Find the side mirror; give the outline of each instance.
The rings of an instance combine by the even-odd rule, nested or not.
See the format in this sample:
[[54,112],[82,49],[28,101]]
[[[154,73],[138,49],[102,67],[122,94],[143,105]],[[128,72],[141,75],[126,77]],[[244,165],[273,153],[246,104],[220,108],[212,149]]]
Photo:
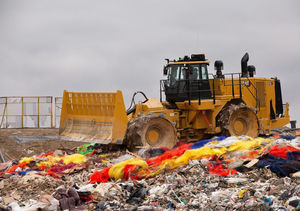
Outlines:
[[168,66],[164,66],[163,71],[163,75],[167,75],[168,73]]

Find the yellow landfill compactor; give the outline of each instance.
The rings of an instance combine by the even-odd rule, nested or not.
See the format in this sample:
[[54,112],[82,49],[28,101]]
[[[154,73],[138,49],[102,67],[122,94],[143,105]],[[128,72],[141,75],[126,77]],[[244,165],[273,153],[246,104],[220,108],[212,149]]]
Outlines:
[[[168,78],[160,81],[160,100],[153,98],[148,99],[144,93],[138,91],[134,94],[130,108],[126,111],[121,90],[114,93],[102,93],[72,92],[64,91],[59,133],[63,139],[78,141],[93,142],[101,144],[112,144],[125,145],[131,149],[140,146],[163,147],[173,147],[178,139],[198,140],[221,134],[239,136],[244,135],[256,137],[260,134],[269,134],[272,128],[281,127],[289,123],[289,103],[283,104],[280,81],[276,78],[260,78],[254,77],[255,69],[254,65],[248,65],[249,56],[246,52],[241,61],[241,72],[235,73],[222,73],[223,67],[223,62],[219,60],[214,63],[216,74],[211,74],[207,71],[209,63],[205,58],[205,54],[195,54],[171,61],[167,59],[167,63],[164,67],[163,72]],[[139,93],[144,95],[146,101],[135,104],[134,96]],[[165,101],[161,101],[164,96]]]

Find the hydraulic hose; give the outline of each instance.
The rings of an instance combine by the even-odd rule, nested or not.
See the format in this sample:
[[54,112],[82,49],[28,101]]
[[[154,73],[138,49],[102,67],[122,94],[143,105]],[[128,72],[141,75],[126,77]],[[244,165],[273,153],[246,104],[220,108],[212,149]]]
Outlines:
[[144,96],[145,100],[142,102],[144,103],[148,101],[148,99],[146,95],[142,91],[138,91],[133,94],[131,102],[129,107],[126,112],[127,114],[128,115],[134,112],[136,109],[135,96],[138,94],[142,94]]

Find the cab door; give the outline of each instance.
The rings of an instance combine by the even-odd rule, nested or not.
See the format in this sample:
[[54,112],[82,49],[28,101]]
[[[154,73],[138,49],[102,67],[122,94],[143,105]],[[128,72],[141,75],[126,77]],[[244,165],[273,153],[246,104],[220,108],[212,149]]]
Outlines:
[[189,76],[190,88],[189,86],[191,100],[199,99],[206,99],[211,98],[211,92],[208,77],[207,68],[207,64],[191,64],[190,67],[191,70]]

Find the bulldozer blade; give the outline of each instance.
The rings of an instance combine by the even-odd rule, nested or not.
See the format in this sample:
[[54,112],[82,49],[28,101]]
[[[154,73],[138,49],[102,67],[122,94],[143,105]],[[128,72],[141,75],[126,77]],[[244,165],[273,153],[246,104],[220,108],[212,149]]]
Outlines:
[[125,108],[122,92],[118,91],[114,93],[98,93],[76,92],[72,92],[64,91],[61,114],[59,133],[62,139],[67,140],[85,142],[92,142],[102,144],[122,144],[126,133],[128,121]]

